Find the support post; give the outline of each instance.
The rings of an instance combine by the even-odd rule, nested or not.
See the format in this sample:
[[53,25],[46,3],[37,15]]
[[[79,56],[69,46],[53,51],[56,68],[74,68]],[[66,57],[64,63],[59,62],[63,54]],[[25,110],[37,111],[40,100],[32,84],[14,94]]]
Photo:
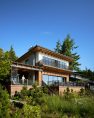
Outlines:
[[42,83],[42,72],[40,71],[38,71],[38,83],[40,87]]

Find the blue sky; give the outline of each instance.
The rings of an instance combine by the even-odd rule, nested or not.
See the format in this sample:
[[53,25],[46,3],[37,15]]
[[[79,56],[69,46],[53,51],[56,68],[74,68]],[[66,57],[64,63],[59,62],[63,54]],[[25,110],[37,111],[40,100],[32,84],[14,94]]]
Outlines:
[[26,52],[30,47],[35,45],[37,44],[50,49],[52,50],[55,48],[57,40],[60,39],[61,41],[65,38],[67,34],[70,34],[71,36],[75,41],[75,42],[79,47],[77,50],[78,54],[80,54],[81,59],[78,61],[82,64],[81,67],[83,70],[86,67],[91,69],[94,70],[94,53],[93,55],[94,47],[94,0],[0,0],[0,48],[2,48],[6,51],[7,50],[9,50],[11,45],[13,46],[17,56],[20,56]]

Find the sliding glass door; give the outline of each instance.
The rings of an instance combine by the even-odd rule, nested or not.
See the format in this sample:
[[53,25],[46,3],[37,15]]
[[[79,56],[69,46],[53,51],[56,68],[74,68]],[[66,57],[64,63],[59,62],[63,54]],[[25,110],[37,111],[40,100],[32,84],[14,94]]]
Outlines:
[[49,85],[57,83],[57,82],[62,83],[66,80],[65,79],[64,77],[56,76],[47,75],[43,75],[43,81],[47,84]]

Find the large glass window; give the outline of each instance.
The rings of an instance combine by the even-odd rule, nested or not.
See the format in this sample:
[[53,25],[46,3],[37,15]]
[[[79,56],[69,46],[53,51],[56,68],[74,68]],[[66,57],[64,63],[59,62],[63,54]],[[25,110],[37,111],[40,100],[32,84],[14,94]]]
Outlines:
[[56,83],[57,82],[61,83],[64,82],[64,78],[59,76],[53,76],[47,75],[43,75],[43,80],[46,84],[50,85]]
[[42,60],[44,64],[56,67],[61,68],[68,69],[68,67],[66,63],[67,62],[64,62],[53,59],[43,56],[43,60]]
[[63,82],[63,78],[62,77],[58,77],[58,80],[60,83]]
[[49,79],[48,81],[48,75],[43,75],[43,80],[47,85],[48,83]]

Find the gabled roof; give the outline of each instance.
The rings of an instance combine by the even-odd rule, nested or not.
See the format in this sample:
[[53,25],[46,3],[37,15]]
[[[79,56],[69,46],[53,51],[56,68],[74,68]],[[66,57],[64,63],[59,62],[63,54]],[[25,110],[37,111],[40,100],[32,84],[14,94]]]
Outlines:
[[28,52],[27,52],[15,61],[18,62],[24,60],[24,58],[28,57],[31,53],[38,52],[40,52],[54,57],[65,60],[71,62],[73,61],[73,58],[69,57],[59,53],[57,53],[53,51],[46,48],[42,47],[38,45],[37,45],[33,47],[28,50]]

